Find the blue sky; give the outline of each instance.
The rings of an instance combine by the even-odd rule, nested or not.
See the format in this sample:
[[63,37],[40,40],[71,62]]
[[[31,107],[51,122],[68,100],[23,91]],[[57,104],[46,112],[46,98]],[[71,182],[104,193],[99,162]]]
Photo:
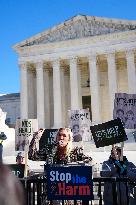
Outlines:
[[17,61],[18,60],[17,55],[12,48],[13,45],[34,35],[45,30],[70,18],[78,14],[82,14],[86,15],[102,17],[117,18],[123,19],[136,20],[136,0],[73,0],[0,0],[0,55],[0,94],[13,93],[20,91],[20,80],[19,69]]

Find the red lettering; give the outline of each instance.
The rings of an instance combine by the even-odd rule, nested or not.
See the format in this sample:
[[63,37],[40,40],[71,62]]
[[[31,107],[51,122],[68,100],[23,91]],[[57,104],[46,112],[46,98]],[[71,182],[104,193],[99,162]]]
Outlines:
[[73,194],[73,190],[72,186],[66,186],[66,195],[68,195],[72,196]]
[[59,195],[65,195],[65,183],[58,183],[58,187]]
[[78,186],[74,186],[74,195],[77,195]]
[[90,195],[90,188],[87,184],[86,186],[79,186],[79,195]]

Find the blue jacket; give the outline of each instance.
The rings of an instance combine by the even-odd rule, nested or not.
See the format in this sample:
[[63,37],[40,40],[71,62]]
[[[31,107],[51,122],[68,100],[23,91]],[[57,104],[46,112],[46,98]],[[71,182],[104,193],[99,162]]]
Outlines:
[[[135,181],[136,181],[136,166],[131,162],[129,162],[124,156],[124,163],[126,167],[127,170],[125,176],[124,174],[122,175],[118,173],[116,168],[115,167],[113,160],[110,157],[109,160],[103,162],[101,174],[102,177],[119,177],[123,178],[124,177],[128,177],[130,180]],[[127,185],[123,182],[119,182],[121,183],[117,183],[117,191],[118,205],[127,205],[126,186]],[[112,188],[112,184],[108,182],[105,182],[104,187],[104,192],[103,197],[104,201],[104,205],[113,205],[114,203],[113,204]],[[132,192],[132,188],[129,184],[128,187],[128,192],[130,196],[131,190]],[[120,202],[121,199],[121,204]]]

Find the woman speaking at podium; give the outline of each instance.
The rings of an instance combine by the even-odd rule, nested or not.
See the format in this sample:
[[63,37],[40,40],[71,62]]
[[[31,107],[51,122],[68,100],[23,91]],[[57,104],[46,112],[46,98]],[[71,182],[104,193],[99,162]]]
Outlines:
[[[58,131],[54,140],[54,144],[50,145],[47,144],[42,150],[39,150],[36,148],[37,138],[34,137],[31,142],[29,148],[28,156],[30,160],[39,161],[45,161],[47,165],[48,164],[64,164],[81,161],[85,163],[90,163],[92,162],[92,158],[84,155],[83,152],[83,148],[81,147],[76,147],[72,148],[73,134],[70,128],[60,128]],[[37,139],[40,140],[40,139],[41,138]]]
[[[76,147],[72,148],[73,134],[70,128],[60,128],[58,131],[54,140],[54,146],[53,144],[51,152],[50,149],[48,145],[42,151],[32,150],[30,150],[36,146],[33,146],[34,141],[33,139],[33,143],[30,143],[29,150],[29,159],[36,160],[41,160],[45,159],[46,164],[45,167],[49,165],[64,165],[75,162],[89,163],[89,165],[92,165],[92,158],[85,155],[84,155],[82,147]],[[86,200],[82,201],[82,205],[88,205],[89,203],[89,201],[84,201]],[[55,201],[57,200],[53,201],[53,204],[58,205],[59,203],[59,201]]]

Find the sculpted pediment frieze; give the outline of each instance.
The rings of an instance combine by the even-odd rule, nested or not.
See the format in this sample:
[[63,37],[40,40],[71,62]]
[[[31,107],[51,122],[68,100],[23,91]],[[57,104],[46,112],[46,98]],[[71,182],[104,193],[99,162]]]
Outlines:
[[87,37],[94,36],[102,35],[110,33],[120,32],[132,30],[136,30],[136,22],[131,24],[130,22],[121,20],[107,19],[95,17],[79,15],[80,16],[76,16],[69,20],[64,22],[64,23],[50,29],[44,32],[37,36],[37,38],[32,39],[32,38],[27,40],[21,47],[29,46],[33,45],[44,44],[54,42],[64,41],[72,39],[78,39]]

